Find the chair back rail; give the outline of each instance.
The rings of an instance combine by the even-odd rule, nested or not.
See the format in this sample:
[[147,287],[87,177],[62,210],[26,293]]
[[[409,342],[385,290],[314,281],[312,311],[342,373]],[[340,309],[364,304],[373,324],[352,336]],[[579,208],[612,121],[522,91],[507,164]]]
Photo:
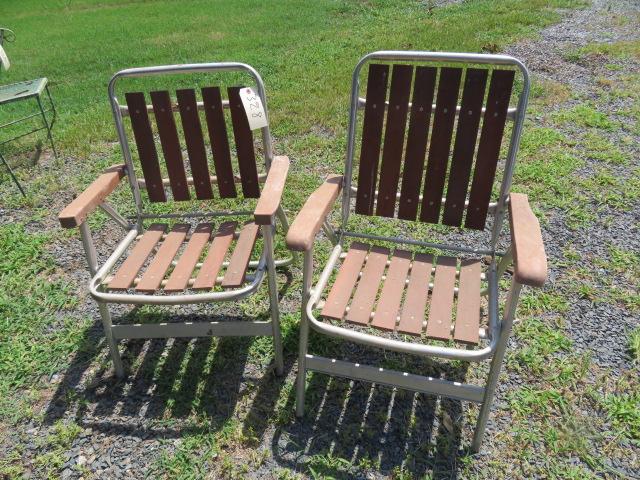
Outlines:
[[[342,217],[344,230],[349,214],[352,177],[357,135],[358,109],[364,106],[355,206],[355,213],[388,217],[483,230],[487,219],[506,122],[512,112],[515,121],[497,205],[495,222],[501,222],[504,203],[508,194],[529,88],[528,74],[525,67],[514,58],[500,55],[446,54],[427,52],[375,52],[363,58],[354,72]],[[509,110],[517,68],[523,74],[523,89],[519,95],[517,108]],[[366,64],[367,68],[366,95],[359,93],[360,73]]]

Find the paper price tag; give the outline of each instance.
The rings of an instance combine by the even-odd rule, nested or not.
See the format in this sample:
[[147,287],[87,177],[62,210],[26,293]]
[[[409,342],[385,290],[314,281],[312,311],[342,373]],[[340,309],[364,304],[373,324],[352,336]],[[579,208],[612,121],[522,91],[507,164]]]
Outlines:
[[250,88],[241,88],[239,93],[248,121],[250,129],[253,130],[267,126],[267,120],[263,105],[259,96]]
[[0,44],[0,62],[2,67],[6,70],[8,70],[10,66],[10,63],[8,58],[2,46]]

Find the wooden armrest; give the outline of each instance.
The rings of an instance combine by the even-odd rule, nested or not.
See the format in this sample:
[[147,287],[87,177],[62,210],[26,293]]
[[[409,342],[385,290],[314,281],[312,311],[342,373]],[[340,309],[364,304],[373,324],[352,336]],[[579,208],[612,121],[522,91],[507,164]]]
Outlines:
[[286,239],[287,246],[292,250],[297,251],[308,251],[312,246],[316,236],[332,207],[342,188],[343,176],[331,176],[317,190],[312,193],[291,225],[288,233]]
[[276,156],[272,162],[261,194],[255,209],[254,215],[256,224],[263,225],[268,225],[272,223],[272,218],[280,204],[290,164],[288,156]]
[[59,215],[59,220],[62,227],[67,228],[72,228],[81,225],[89,214],[93,212],[98,205],[116,188],[119,183],[121,178],[125,175],[126,168],[124,164],[110,166],[87,188],[66,207]]
[[515,268],[514,272],[516,281],[522,284],[533,286],[543,286],[547,278],[547,259],[542,238],[540,226],[529,205],[527,195],[515,193],[511,193],[509,205],[512,245]]

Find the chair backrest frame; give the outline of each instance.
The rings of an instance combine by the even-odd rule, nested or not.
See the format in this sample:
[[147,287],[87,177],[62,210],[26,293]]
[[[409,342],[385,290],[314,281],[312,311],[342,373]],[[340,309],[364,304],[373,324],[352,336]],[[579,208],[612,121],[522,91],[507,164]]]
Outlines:
[[113,75],[108,86],[108,93],[120,145],[127,169],[127,175],[133,195],[136,208],[138,229],[142,229],[142,223],[143,219],[160,217],[175,218],[206,216],[218,216],[248,214],[252,212],[218,212],[202,215],[198,212],[190,212],[182,214],[170,214],[162,216],[145,212],[140,189],[140,184],[135,172],[131,150],[125,128],[123,117],[123,111],[127,108],[120,104],[116,95],[116,87],[120,79],[129,78],[178,74],[236,72],[247,73],[255,82],[255,87],[263,105],[267,122],[266,126],[261,128],[261,133],[265,166],[267,173],[273,158],[272,141],[269,127],[268,108],[263,80],[256,70],[249,65],[237,62],[219,62],[218,63],[184,64],[134,68],[122,70]]
[[[377,51],[363,56],[353,71],[347,145],[344,173],[340,231],[345,233],[351,211],[351,205],[354,157],[357,140],[358,112],[367,101],[360,98],[360,78],[363,67],[373,61],[390,62],[407,62],[431,64],[445,63],[450,64],[499,66],[515,67],[520,71],[522,78],[522,89],[519,95],[515,111],[508,111],[513,120],[513,126],[502,177],[499,196],[495,209],[492,228],[490,245],[488,249],[472,248],[455,248],[464,251],[482,251],[493,255],[503,223],[508,195],[510,190],[514,167],[523,125],[530,87],[530,80],[528,71],[524,64],[514,57],[503,55],[434,52],[414,51]],[[401,239],[408,243],[429,246],[441,245],[410,239]],[[378,237],[382,240],[402,240]],[[378,238],[372,235],[366,235],[367,238]]]

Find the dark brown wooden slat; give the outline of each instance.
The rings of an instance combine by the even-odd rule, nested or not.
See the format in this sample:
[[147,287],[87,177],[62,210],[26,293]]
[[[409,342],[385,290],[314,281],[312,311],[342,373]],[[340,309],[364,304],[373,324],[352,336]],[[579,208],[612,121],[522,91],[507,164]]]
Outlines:
[[187,234],[190,228],[190,224],[176,224],[172,229],[160,246],[154,257],[139,282],[135,287],[135,290],[148,293],[151,293],[159,289],[162,281],[180,247],[184,241]]
[[190,196],[181,149],[172,108],[170,96],[168,91],[152,91],[150,94],[153,106],[154,114],[169,177],[170,184],[174,200],[181,201],[189,200]]
[[426,334],[430,338],[445,340],[449,340],[451,336],[452,310],[454,298],[454,292],[456,276],[456,266],[457,262],[456,258],[442,256],[437,258],[429,314],[427,325]]
[[214,161],[214,165],[218,182],[218,187],[221,198],[233,198],[237,196],[231,159],[230,149],[223,109],[221,94],[219,87],[206,87],[202,89],[202,96],[209,137]]
[[346,320],[353,323],[368,324],[372,312],[376,297],[386,265],[390,251],[386,248],[374,246],[369,253],[359,282],[356,288],[350,308],[346,316]]
[[481,295],[481,264],[479,260],[463,260],[461,264],[460,272],[456,319],[454,327],[454,339],[457,341],[470,344],[477,344],[479,340],[480,303]]
[[231,113],[233,129],[244,198],[258,198],[260,194],[252,131],[249,126],[245,111],[242,105],[239,93],[241,87],[228,87],[229,106]]
[[467,69],[458,123],[446,198],[442,224],[459,227],[462,222],[469,181],[475,150],[482,107],[486,85],[487,69]]
[[433,261],[433,256],[426,254],[416,254],[413,261],[408,285],[401,316],[398,326],[398,332],[421,335],[425,314],[426,305],[429,292],[429,283],[431,276]]
[[143,93],[139,92],[125,93],[125,95],[137,149],[139,156],[144,177],[148,196],[151,202],[165,202],[166,198],[155,144],[146,106],[146,101]]
[[359,214],[371,215],[373,211],[373,206],[382,137],[382,130],[384,118],[386,94],[387,89],[389,66],[385,65],[372,64],[369,68],[367,85],[366,100],[363,124],[358,183],[355,212]]
[[436,102],[436,108],[429,150],[420,216],[420,220],[433,223],[438,223],[442,196],[447,170],[448,158],[450,150],[462,69],[445,67],[441,69]]
[[494,70],[492,74],[480,138],[476,162],[465,222],[465,227],[483,230],[484,228],[493,184],[509,105],[515,72],[510,70]]
[[119,290],[126,290],[132,285],[138,273],[168,227],[166,224],[152,224],[144,233],[125,260],[121,265],[108,285],[108,289]]
[[368,252],[368,246],[358,242],[353,242],[350,247],[345,258],[342,263],[335,281],[327,298],[321,313],[322,316],[338,320],[342,319],[343,316],[365,259]]
[[252,252],[259,232],[259,225],[252,223],[248,223],[242,228],[234,250],[230,259],[228,268],[223,279],[222,286],[226,288],[240,287],[245,282],[246,273],[251,257]]
[[212,188],[200,118],[198,112],[196,97],[194,89],[181,89],[176,92],[185,140],[189,158],[196,196],[199,199],[209,199],[213,198]]
[[201,254],[209,239],[213,228],[212,224],[206,223],[197,225],[187,245],[170,276],[164,290],[169,292],[176,291],[182,291],[188,286],[188,282]]
[[225,222],[221,224],[212,242],[209,247],[209,250],[192,288],[195,289],[210,289],[214,287],[218,274],[221,269],[227,252],[233,240],[237,222]]
[[411,261],[411,252],[400,250],[395,250],[392,256],[384,283],[371,325],[386,330],[394,330],[400,307],[407,277]]
[[407,115],[411,85],[413,67],[406,65],[393,65],[388,111],[386,123],[379,184],[376,209],[376,215],[389,217],[393,217],[395,212],[396,196],[398,189]]
[[421,182],[423,174],[430,121],[437,69],[433,67],[417,67],[415,77],[411,111],[408,133],[401,192],[398,213],[398,219],[415,220],[417,215]]

